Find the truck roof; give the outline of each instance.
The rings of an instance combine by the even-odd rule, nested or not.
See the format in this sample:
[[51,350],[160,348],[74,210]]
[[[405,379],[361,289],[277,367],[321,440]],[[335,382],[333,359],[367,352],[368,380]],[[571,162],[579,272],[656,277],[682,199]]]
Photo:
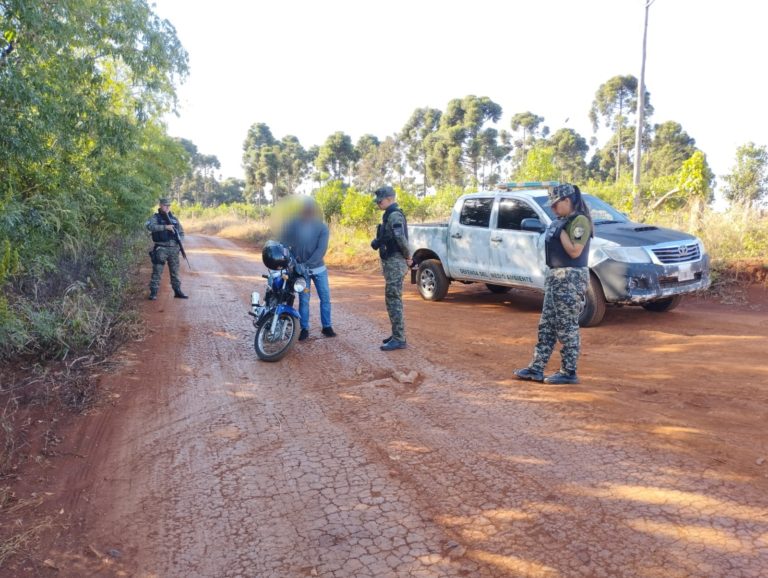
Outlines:
[[490,190],[480,191],[463,195],[465,197],[484,197],[501,193],[516,193],[525,196],[534,197],[547,196],[548,192],[547,189],[494,189]]
[[530,181],[526,182],[509,182],[500,184],[496,189],[487,191],[479,191],[465,196],[480,196],[499,193],[510,192],[519,193],[526,196],[535,197],[546,196],[548,193],[548,189],[560,185],[559,181]]

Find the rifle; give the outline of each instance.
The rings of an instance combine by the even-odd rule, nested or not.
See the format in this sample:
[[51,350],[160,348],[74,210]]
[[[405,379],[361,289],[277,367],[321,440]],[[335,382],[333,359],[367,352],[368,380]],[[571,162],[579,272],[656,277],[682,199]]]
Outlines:
[[175,227],[170,219],[170,212],[166,213],[160,212],[163,217],[166,223],[167,224],[173,227],[174,240],[175,239],[179,246],[181,255],[187,263],[190,270],[192,270],[181,240],[180,236],[176,227]]

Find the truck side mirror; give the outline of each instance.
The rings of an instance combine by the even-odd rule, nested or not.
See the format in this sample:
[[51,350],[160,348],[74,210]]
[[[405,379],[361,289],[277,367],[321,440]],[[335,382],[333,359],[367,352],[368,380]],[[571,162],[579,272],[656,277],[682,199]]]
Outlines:
[[536,232],[542,233],[541,232],[545,231],[545,227],[543,223],[537,218],[526,218],[521,221],[521,230],[525,231]]

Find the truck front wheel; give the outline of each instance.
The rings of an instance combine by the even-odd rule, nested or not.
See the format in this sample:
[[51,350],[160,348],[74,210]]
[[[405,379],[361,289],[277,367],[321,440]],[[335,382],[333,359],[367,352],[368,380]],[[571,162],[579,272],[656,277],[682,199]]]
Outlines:
[[449,286],[449,281],[439,260],[433,259],[428,259],[419,264],[417,275],[417,286],[422,298],[428,301],[439,301],[443,299],[447,293]]
[[604,292],[601,284],[599,280],[594,274],[590,273],[590,278],[586,296],[586,301],[579,320],[580,327],[591,327],[600,324],[604,317],[606,309],[606,302]]
[[665,312],[673,310],[681,303],[683,296],[679,295],[662,299],[645,303],[641,306],[646,310],[656,312]]

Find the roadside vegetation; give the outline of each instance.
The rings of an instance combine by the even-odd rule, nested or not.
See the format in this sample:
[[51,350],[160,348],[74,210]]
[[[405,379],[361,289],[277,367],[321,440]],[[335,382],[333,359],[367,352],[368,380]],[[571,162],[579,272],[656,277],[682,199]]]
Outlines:
[[175,106],[175,84],[187,74],[187,55],[170,24],[156,16],[146,0],[72,0],[65,2],[30,2],[26,0],[0,0],[0,517],[15,516],[19,524],[0,529],[0,565],[18,550],[28,548],[46,523],[35,524],[27,511],[43,501],[17,498],[6,483],[16,476],[20,459],[41,460],[55,454],[57,412],[62,408],[82,409],[95,398],[91,371],[116,344],[136,334],[136,318],[130,305],[139,260],[146,257],[144,226],[148,210],[190,163],[184,144],[168,136],[160,118]]

